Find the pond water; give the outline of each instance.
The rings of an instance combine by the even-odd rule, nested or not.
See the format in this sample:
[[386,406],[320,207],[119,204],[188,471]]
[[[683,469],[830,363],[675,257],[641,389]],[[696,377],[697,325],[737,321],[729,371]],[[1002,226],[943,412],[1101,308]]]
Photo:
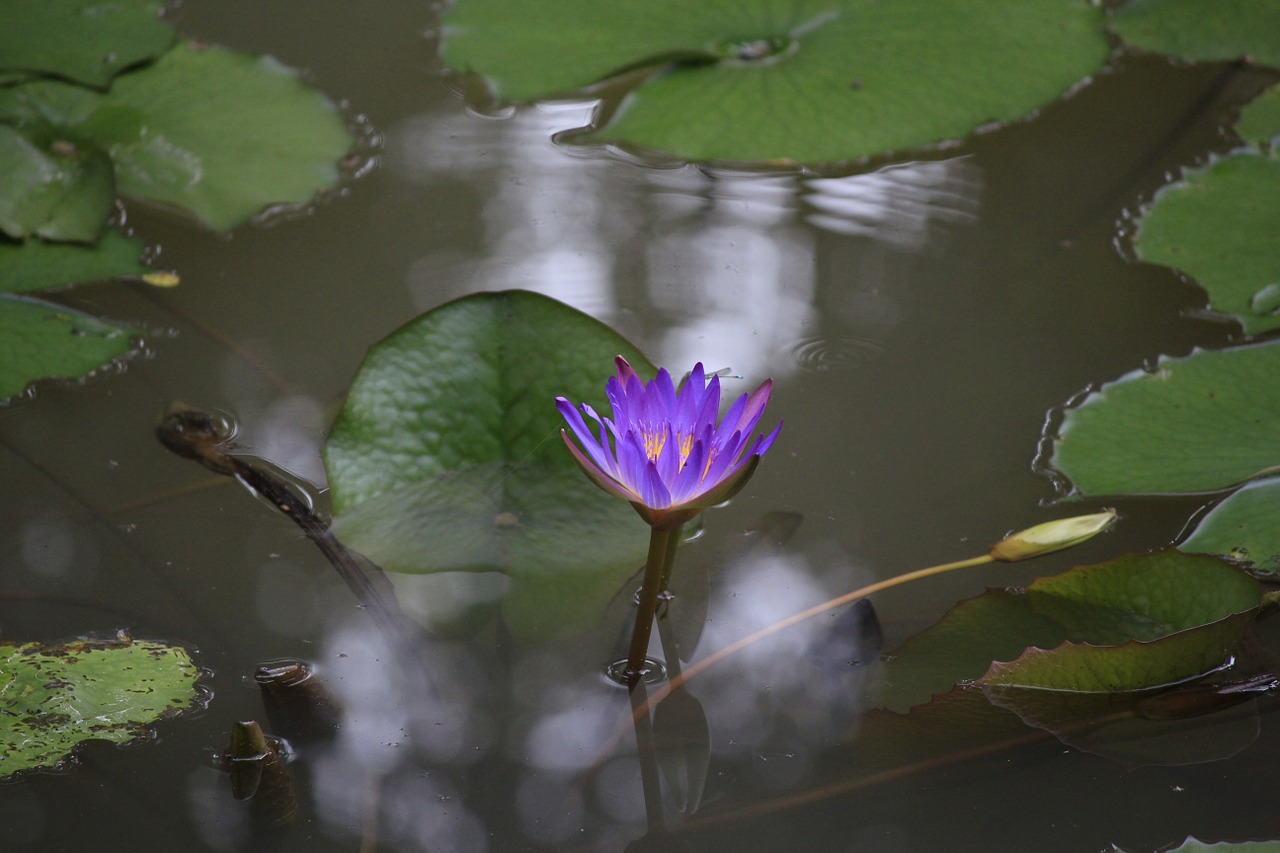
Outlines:
[[[922,157],[821,174],[753,174],[666,164],[553,143],[552,134],[584,123],[590,103],[556,103],[494,116],[469,111],[434,57],[435,14],[421,3],[186,0],[172,14],[184,34],[246,52],[272,54],[367,121],[372,169],[307,214],[216,236],[154,211],[130,207],[128,220],[184,279],[176,290],[101,284],[64,293],[65,303],[151,328],[146,356],[82,384],[41,383],[33,397],[0,409],[4,637],[47,640],[119,629],[188,643],[207,672],[208,710],[160,725],[155,741],[125,750],[93,742],[70,773],[34,775],[0,789],[0,846],[7,850],[620,851],[663,820],[674,834],[643,849],[722,851],[1155,850],[1194,835],[1208,840],[1280,837],[1272,768],[1279,753],[1271,700],[1196,722],[1183,739],[1224,743],[1222,760],[1133,768],[1031,731],[973,755],[942,747],[894,774],[860,770],[862,711],[874,705],[875,676],[824,655],[833,622],[817,620],[763,642],[688,685],[709,720],[710,764],[699,808],[686,815],[668,785],[661,817],[646,807],[625,694],[599,674],[624,646],[633,580],[618,578],[619,595],[588,629],[541,645],[522,644],[489,627],[471,638],[425,638],[407,658],[388,648],[319,552],[286,519],[238,485],[164,451],[152,433],[160,413],[175,400],[230,414],[245,448],[324,494],[318,448],[367,347],[424,311],[467,293],[518,288],[544,293],[601,319],[671,370],[730,367],[734,394],[774,378],[769,419],[785,419],[782,436],[744,493],[707,516],[701,537],[680,552],[672,623],[701,655],[776,620],[877,578],[980,553],[1006,532],[1098,504],[1050,505],[1060,494],[1034,463],[1046,418],[1073,395],[1155,359],[1231,342],[1235,327],[1201,315],[1205,294],[1166,269],[1133,263],[1121,238],[1132,212],[1181,169],[1232,146],[1221,127],[1272,78],[1258,71],[1123,55],[1087,86],[1031,120]],[[309,661],[346,708],[337,738],[301,749],[290,767],[299,813],[288,827],[263,827],[213,764],[235,721],[264,718],[254,667],[279,658]],[[975,568],[884,593],[874,600],[887,651],[938,619],[958,599],[1176,539],[1196,500],[1125,500],[1118,529],[1075,550],[1028,564]],[[661,732],[672,755],[697,735],[678,718]]]

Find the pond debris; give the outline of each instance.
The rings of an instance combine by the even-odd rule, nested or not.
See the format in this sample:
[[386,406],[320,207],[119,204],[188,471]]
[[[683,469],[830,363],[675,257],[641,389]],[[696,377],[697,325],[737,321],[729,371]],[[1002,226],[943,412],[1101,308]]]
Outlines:
[[261,689],[265,711],[273,729],[294,742],[303,743],[333,738],[341,721],[342,713],[340,704],[330,689],[314,673],[307,663],[296,660],[281,660],[262,664],[255,669],[253,677]]
[[222,757],[221,768],[230,775],[232,796],[237,800],[249,802],[250,813],[255,824],[264,827],[279,827],[289,824],[296,818],[298,806],[293,790],[291,778],[285,766],[288,752],[283,742],[266,735],[256,720],[234,722],[229,744]]

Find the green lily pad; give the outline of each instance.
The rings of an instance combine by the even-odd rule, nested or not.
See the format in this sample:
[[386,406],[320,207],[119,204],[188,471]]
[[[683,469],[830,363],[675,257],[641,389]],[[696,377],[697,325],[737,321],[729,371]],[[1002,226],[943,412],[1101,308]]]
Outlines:
[[111,160],[96,145],[85,148],[42,132],[28,136],[11,126],[0,123],[0,231],[15,239],[37,236],[53,240],[92,242],[98,239],[106,225],[115,193]]
[[1269,88],[1242,109],[1240,117],[1235,126],[1235,131],[1240,138],[1262,149],[1270,147],[1280,135],[1280,84]]
[[136,346],[135,338],[142,330],[108,322],[52,303],[28,297],[0,294],[0,401],[21,393],[32,381],[45,378],[72,378],[91,374],[134,351]]
[[0,90],[0,120],[23,130],[38,125],[80,140],[95,140],[114,161],[117,190],[127,197],[184,208],[213,229],[226,230],[248,220],[269,206],[307,203],[318,190],[336,183],[339,175],[337,162],[353,142],[342,117],[324,96],[300,82],[296,73],[271,60],[240,55],[185,42],[151,65],[117,78],[106,95],[55,81],[36,81]]
[[[748,0],[732,4],[691,4],[678,0],[614,3],[591,0],[559,0],[514,4],[500,0],[460,0],[445,14],[442,57],[451,68],[480,75],[500,101],[519,102],[577,91],[629,71],[649,71],[590,139],[624,142],[698,160],[817,162],[849,160],[963,138],[983,125],[1020,119],[1059,97],[1101,67],[1110,52],[1101,10],[1085,0],[1028,0],[976,4],[953,0],[899,0],[893,3],[869,3],[864,0]],[[921,27],[921,20],[945,22],[946,26]]]
[[641,373],[654,369],[629,343],[593,319],[549,298],[521,291],[469,295],[424,314],[370,349],[323,449],[338,537],[388,571],[405,573],[500,572],[510,579],[503,610],[513,630],[526,636],[551,634],[595,614],[645,558],[649,530],[627,503],[605,495],[579,473],[561,441],[562,420],[553,403],[556,396],[589,401],[606,411],[603,386],[613,370],[612,357],[622,353]]
[[1139,258],[1145,262],[1166,265],[1189,275],[1209,292],[1210,309],[1236,317],[1249,335],[1280,328],[1280,208],[1274,201],[1280,194],[1280,158],[1256,153],[1241,153],[1215,160],[1207,168],[1186,173],[1182,180],[1161,190],[1140,221],[1134,244]]
[[1199,521],[1191,535],[1179,546],[1183,551],[1217,554],[1248,567],[1256,573],[1280,577],[1280,494],[1280,479],[1269,478],[1248,484],[1234,492]]
[[1132,0],[1116,12],[1111,21],[1111,28],[1128,43],[1142,49],[1190,60],[1207,61],[1229,60],[1246,57],[1266,65],[1280,65],[1280,8],[1271,0],[1215,0],[1211,4],[1199,0]]
[[69,286],[75,284],[116,278],[142,276],[152,271],[142,261],[144,243],[110,228],[96,244],[54,243],[32,238],[21,242],[0,241],[0,291],[19,293]]
[[1275,436],[1280,433],[1280,410],[1275,391],[1280,368],[1280,344],[1271,343],[1218,351],[1198,351],[1185,358],[1161,358],[1153,371],[1138,369],[1088,395],[1081,403],[1068,410],[1054,440],[1050,465],[1069,478],[1080,493],[1090,495],[1197,493],[1224,489],[1271,472],[1280,462]]
[[972,678],[985,685],[1103,693],[1143,690],[1201,675],[1221,664],[1262,599],[1259,582],[1217,558],[1169,550],[1152,554],[1132,555],[1036,580],[1023,591],[994,590],[956,606],[937,624],[910,640],[883,663],[885,688],[882,703],[891,710],[905,710]]
[[26,72],[60,77],[105,90],[113,77],[124,69],[160,55],[170,48],[176,39],[176,33],[160,18],[164,3],[153,0],[6,0],[0,7],[0,72]]
[[147,736],[151,724],[199,706],[196,682],[200,674],[185,648],[159,642],[135,641],[123,635],[111,640],[86,639],[52,644],[0,642],[0,779],[34,768],[64,768],[72,759],[74,747],[87,739],[129,744]]

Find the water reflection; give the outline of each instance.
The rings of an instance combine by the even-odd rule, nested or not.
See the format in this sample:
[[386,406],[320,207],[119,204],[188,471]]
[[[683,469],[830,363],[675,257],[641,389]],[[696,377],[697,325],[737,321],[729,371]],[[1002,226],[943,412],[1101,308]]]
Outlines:
[[[476,213],[484,222],[482,246],[457,246],[421,257],[408,273],[408,289],[422,310],[475,290],[521,288],[544,293],[594,315],[626,334],[652,340],[651,355],[661,362],[683,364],[711,360],[753,381],[768,374],[779,380],[795,370],[856,365],[880,352],[879,336],[814,334],[820,315],[815,302],[818,227],[834,234],[865,238],[884,251],[915,252],[937,238],[940,228],[971,222],[979,209],[980,170],[965,158],[903,164],[872,173],[838,177],[731,173],[692,166],[644,169],[589,149],[560,148],[549,141],[557,130],[587,123],[595,102],[572,102],[521,109],[502,121],[454,113],[414,118],[388,133],[387,167],[428,192],[452,192],[458,179],[492,188]],[[874,289],[850,288],[842,311],[881,330],[897,322],[898,312]],[[657,319],[640,328],[640,315]]]

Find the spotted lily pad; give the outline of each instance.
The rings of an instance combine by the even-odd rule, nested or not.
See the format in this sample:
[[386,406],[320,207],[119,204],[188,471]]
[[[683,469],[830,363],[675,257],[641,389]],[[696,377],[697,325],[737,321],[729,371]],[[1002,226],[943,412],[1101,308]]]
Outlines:
[[[507,585],[503,610],[511,629],[525,636],[541,636],[574,626],[582,618],[594,617],[622,582],[644,561],[649,530],[627,503],[603,494],[580,474],[559,438],[563,422],[554,405],[556,395],[590,401],[604,409],[604,381],[613,373],[613,357],[621,353],[643,373],[654,369],[630,344],[597,321],[549,298],[521,291],[476,294],[447,304],[417,318],[370,349],[323,449],[338,537],[390,572],[419,575],[454,572],[501,573]],[[393,577],[404,607],[411,612],[423,612],[417,601],[440,587]]]
[[1142,217],[1133,243],[1141,261],[1169,266],[1192,277],[1209,292],[1210,309],[1235,317],[1249,335],[1280,328],[1280,206],[1274,202],[1280,195],[1280,156],[1247,151],[1214,160],[1207,168],[1186,173],[1181,180],[1162,189]]
[[74,747],[87,740],[102,740],[124,744],[147,737],[151,724],[197,707],[201,698],[195,686],[200,673],[185,648],[159,642],[137,641],[123,635],[110,640],[84,639],[48,645],[37,643],[0,642],[0,779],[33,768],[64,768],[72,759]]
[[479,75],[500,101],[520,102],[572,92],[625,73],[643,71],[638,84],[589,137],[667,151],[696,160],[812,162],[841,161],[961,139],[985,124],[1018,120],[1059,97],[1101,67],[1110,52],[1100,8],[1086,0],[1005,0],[976,4],[959,0],[898,0],[889,4],[858,0],[761,0],[691,4],[677,0],[551,0],[514,4],[500,0],[459,0],[445,15],[442,57],[454,69]]
[[0,6],[0,72],[52,75],[99,88],[106,88],[112,78],[123,69],[160,55],[174,43],[177,34],[160,18],[163,3],[152,0],[6,0]]
[[342,118],[326,98],[300,81],[296,73],[272,61],[184,43],[167,53],[151,66],[118,76],[107,94],[46,79],[0,89],[0,120],[27,138],[42,137],[67,140],[79,151],[98,146],[112,158],[117,191],[125,196],[185,209],[212,228],[226,230],[251,218],[270,205],[303,204],[339,178],[337,161],[352,143]]
[[1128,43],[1143,49],[1191,60],[1212,61],[1246,57],[1267,65],[1280,65],[1280,6],[1271,0],[1215,0],[1209,4],[1202,0],[1131,0],[1112,17],[1111,28]]
[[1081,495],[1197,493],[1222,490],[1275,471],[1280,464],[1280,398],[1276,383],[1280,372],[1280,341],[1219,351],[1198,351],[1185,358],[1161,358],[1154,370],[1136,370],[1104,386],[1067,411],[1061,426],[1052,438],[1051,466],[1067,476]]

